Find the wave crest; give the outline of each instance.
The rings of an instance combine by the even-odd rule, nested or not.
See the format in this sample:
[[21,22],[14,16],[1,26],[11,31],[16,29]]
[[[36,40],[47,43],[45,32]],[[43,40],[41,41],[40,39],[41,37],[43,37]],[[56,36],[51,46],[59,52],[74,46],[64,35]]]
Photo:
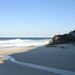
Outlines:
[[40,46],[44,45],[50,41],[50,39],[45,39],[37,40],[39,39],[34,40],[30,39],[13,39],[9,40],[1,40],[0,43],[0,49],[5,48],[12,48],[19,47],[23,47],[36,46]]

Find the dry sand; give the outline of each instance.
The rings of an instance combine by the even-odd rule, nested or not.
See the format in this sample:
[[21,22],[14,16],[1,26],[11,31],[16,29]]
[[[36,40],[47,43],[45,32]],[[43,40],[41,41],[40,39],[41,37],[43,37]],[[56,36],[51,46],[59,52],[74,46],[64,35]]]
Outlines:
[[[57,47],[44,47],[46,46],[40,47],[32,47],[24,48],[14,49],[4,50],[0,50],[0,55],[8,55],[13,57],[13,59],[14,57],[16,61],[28,63],[35,64],[48,67],[54,68],[58,69],[71,71],[75,72],[75,47],[74,45],[66,44],[60,44],[62,45],[57,45]],[[12,61],[8,61],[4,58],[1,58],[0,56],[0,75],[59,75],[61,74],[57,74],[53,72],[50,72],[39,69],[34,68],[25,66],[11,62]]]

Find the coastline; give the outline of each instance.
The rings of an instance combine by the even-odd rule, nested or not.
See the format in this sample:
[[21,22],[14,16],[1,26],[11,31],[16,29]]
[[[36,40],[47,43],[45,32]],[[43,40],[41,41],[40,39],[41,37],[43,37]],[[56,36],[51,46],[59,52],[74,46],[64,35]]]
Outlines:
[[[28,47],[22,47],[10,48],[4,48],[0,49],[0,52],[2,50],[6,50],[17,49],[27,48],[32,47],[38,47],[36,46],[30,46]],[[40,46],[39,45],[39,47],[40,47]]]
[[[71,71],[75,72],[75,59],[74,61],[75,57],[75,47],[74,45],[66,44],[59,44],[61,45],[57,45],[57,47],[45,47],[47,46],[39,47],[34,47],[20,48],[16,49],[2,50],[0,51],[0,55],[7,55],[11,56],[16,59],[16,60],[20,62],[24,62],[34,64],[40,65],[44,66],[58,69]],[[60,75],[55,73],[45,71],[32,68],[31,68],[17,64],[10,61],[8,61],[5,59],[0,57],[0,65],[1,75],[5,75],[4,70],[6,73],[6,75],[10,75],[8,74],[15,75],[24,75],[24,74],[28,75],[32,74],[30,75],[47,75],[45,74],[49,75],[51,74],[52,75]],[[6,68],[8,69],[5,69]]]

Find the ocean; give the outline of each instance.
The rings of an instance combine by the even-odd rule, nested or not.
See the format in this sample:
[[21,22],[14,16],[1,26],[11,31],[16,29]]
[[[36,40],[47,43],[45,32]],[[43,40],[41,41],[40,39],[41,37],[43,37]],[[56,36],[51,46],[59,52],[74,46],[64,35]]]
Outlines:
[[45,38],[38,38],[32,37],[34,38],[30,37],[26,38],[27,37],[1,37],[0,40],[0,50],[4,49],[15,48],[19,48],[33,46],[38,46],[36,47],[41,46],[43,46],[48,43],[49,43],[49,42],[52,38],[47,37],[49,38],[45,37],[47,38],[43,37]]

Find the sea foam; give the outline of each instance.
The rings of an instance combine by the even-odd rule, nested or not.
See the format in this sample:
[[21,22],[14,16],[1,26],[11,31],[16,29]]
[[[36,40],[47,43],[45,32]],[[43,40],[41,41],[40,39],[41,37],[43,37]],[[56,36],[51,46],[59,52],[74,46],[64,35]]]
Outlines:
[[50,43],[48,42],[52,39],[38,39],[40,40],[36,39],[11,39],[9,40],[0,40],[0,49],[13,48],[19,48],[23,47],[36,46],[42,46],[48,43]]

